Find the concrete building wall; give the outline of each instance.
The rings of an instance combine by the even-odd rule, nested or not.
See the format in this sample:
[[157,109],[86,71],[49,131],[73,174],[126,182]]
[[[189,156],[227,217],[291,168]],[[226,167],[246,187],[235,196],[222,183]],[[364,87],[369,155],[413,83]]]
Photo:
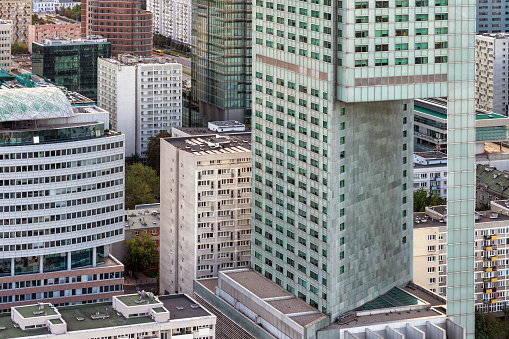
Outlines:
[[485,110],[508,116],[509,92],[509,85],[507,71],[509,40],[509,35],[500,34],[484,35],[477,35],[475,48],[476,58],[476,107]]
[[13,27],[11,23],[4,21],[0,19],[0,69],[10,72],[11,68],[11,55],[12,31]]
[[187,45],[191,45],[192,6],[191,1],[185,0],[147,0],[147,10],[153,13],[154,30],[154,34],[159,34],[172,39],[173,41],[177,41]]
[[170,132],[172,127],[182,127],[182,65],[175,63],[150,63],[146,64],[140,63],[125,64],[109,59],[99,59],[98,66],[99,70],[98,81],[98,105],[110,111],[112,128],[126,134],[126,156],[137,154],[141,156],[146,151],[149,138],[157,134],[162,130]]
[[[178,149],[172,145],[171,138],[161,141],[161,256],[171,259],[161,265],[161,290],[166,290],[171,293],[177,291],[185,293],[192,292],[192,283],[193,279],[215,277],[220,270],[250,266],[251,208],[251,152],[238,152],[218,154],[196,155],[186,149]],[[229,171],[220,175],[219,171]]]
[[[424,227],[420,228],[414,227],[413,232],[413,281],[418,284],[430,290],[435,293],[439,293],[439,260],[438,256],[439,252],[439,227]],[[445,224],[442,231],[445,232]]]

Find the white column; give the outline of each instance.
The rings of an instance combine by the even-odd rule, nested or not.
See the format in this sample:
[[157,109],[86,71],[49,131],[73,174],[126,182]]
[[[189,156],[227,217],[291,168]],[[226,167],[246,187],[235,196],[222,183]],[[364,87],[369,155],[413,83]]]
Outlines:
[[15,274],[15,258],[11,258],[11,276],[14,276]]
[[93,247],[93,250],[92,257],[93,255],[92,262],[93,267],[96,267],[97,265],[97,251],[96,247]]
[[44,265],[44,260],[43,262],[44,257],[45,256],[41,255],[39,257],[39,273],[43,273],[44,268],[43,263]]
[[71,261],[71,251],[70,251],[68,252],[67,253],[67,270],[71,270],[72,266]]

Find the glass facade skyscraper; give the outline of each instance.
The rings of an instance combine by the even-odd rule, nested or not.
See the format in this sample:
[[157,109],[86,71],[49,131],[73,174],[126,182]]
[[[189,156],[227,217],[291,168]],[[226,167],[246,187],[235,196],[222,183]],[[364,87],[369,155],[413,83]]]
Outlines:
[[254,161],[253,208],[253,268],[333,318],[358,306],[412,279],[412,220],[413,98],[449,97],[448,133],[452,133],[449,148],[449,243],[454,249],[449,255],[447,264],[451,266],[448,296],[448,313],[473,336],[473,280],[474,168],[473,163],[475,135],[474,74],[475,1],[469,0],[396,0],[334,1],[256,0],[253,4],[253,157]]
[[204,116],[209,120],[234,120],[249,123],[251,116],[251,53],[252,49],[251,34],[251,0],[218,1],[214,0],[199,0],[193,2],[192,45],[192,90],[193,100],[198,102],[200,115]]
[[33,72],[49,79],[57,85],[64,86],[67,90],[77,92],[93,100],[97,99],[97,90],[98,58],[107,58],[111,57],[111,44],[104,39],[89,40],[85,39],[79,40],[58,40],[54,41],[48,39],[43,42],[34,42],[32,46],[32,62]]

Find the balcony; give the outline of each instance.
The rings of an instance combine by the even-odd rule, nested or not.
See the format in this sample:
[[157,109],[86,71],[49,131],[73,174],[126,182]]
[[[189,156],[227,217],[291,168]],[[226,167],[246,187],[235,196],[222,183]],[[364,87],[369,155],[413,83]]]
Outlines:
[[492,277],[490,281],[493,283],[498,282],[498,280],[495,276],[493,279]]
[[484,238],[488,240],[497,240],[498,238],[498,236],[496,235],[485,235]]
[[489,258],[491,261],[497,261],[498,257],[497,256],[493,256]]
[[497,246],[495,245],[491,245],[489,246],[484,246],[484,250],[487,251],[497,250]]
[[496,304],[498,300],[496,299],[491,299],[490,302],[492,304]]
[[485,268],[485,272],[495,272],[497,268],[498,267],[494,266],[492,267],[487,267]]

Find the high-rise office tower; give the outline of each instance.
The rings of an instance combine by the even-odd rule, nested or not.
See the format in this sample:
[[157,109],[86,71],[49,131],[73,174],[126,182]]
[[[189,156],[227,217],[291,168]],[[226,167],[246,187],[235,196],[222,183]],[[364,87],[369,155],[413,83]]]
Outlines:
[[242,122],[249,123],[251,116],[251,52],[252,48],[251,37],[251,0],[236,0],[225,2],[206,0],[199,0],[193,3],[192,42],[192,90],[193,100],[198,102],[200,115],[204,116],[210,121],[236,120]]
[[471,0],[443,1],[413,0],[350,1],[312,0],[308,2],[285,0],[276,2],[260,0],[253,3],[253,157],[254,187],[252,264],[255,269],[325,313],[331,314],[332,319],[412,279],[412,202],[413,98],[448,97],[448,229],[448,314],[473,336],[474,286],[474,144],[475,140],[474,77],[475,2]]

